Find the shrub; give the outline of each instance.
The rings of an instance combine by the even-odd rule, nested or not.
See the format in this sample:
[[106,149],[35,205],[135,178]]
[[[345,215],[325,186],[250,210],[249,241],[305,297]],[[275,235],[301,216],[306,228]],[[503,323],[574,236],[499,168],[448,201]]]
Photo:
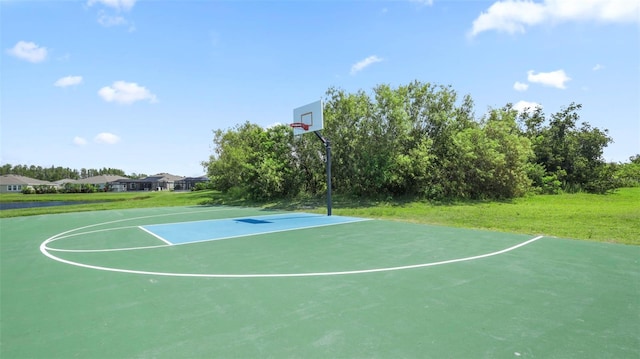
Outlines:
[[532,182],[531,184],[533,193],[540,194],[558,194],[562,192],[562,182],[558,178],[557,173],[548,173],[543,165],[538,163],[530,164],[527,169],[527,175]]
[[84,193],[93,193],[98,192],[98,187],[94,185],[90,184],[82,184],[81,187],[81,192]]
[[616,170],[614,176],[617,180],[620,187],[640,187],[640,163],[631,162],[631,163],[616,165]]
[[36,194],[56,193],[58,193],[58,192],[57,188],[53,186],[43,185],[38,185],[34,187],[34,189]]
[[195,186],[190,190],[194,191],[209,190],[214,189],[214,185],[213,182],[209,182],[211,181],[207,182],[199,182],[195,184]]
[[246,189],[239,186],[235,186],[230,188],[225,192],[232,198],[237,199],[244,199],[248,197],[248,193]]

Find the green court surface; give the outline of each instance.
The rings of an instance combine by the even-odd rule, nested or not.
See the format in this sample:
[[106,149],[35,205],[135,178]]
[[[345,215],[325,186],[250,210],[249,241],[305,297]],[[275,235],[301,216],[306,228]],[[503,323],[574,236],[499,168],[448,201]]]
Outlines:
[[[265,224],[288,213],[236,207],[174,207],[77,213],[0,219],[1,288],[0,317],[0,358],[640,358],[640,247],[526,235],[470,230],[378,220],[356,221],[309,227],[300,219],[300,228],[282,227],[271,232]],[[222,227],[237,225],[268,229],[236,235]],[[188,243],[187,228],[200,238],[215,239]],[[173,224],[177,233],[159,232],[160,224]],[[181,242],[178,246],[163,237],[167,235]]]

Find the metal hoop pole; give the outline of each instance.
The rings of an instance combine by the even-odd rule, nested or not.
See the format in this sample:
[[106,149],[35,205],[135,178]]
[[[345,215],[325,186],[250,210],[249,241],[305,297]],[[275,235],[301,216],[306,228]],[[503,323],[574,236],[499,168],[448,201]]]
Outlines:
[[332,216],[332,193],[331,186],[332,188],[331,177],[331,145],[329,140],[321,135],[320,131],[314,131],[317,137],[322,141],[325,146],[326,152],[326,165],[327,187],[327,216]]

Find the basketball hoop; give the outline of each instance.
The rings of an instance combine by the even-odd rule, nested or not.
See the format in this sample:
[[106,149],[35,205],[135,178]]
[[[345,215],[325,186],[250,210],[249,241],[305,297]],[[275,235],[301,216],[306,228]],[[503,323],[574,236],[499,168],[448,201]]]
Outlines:
[[313,132],[324,144],[326,152],[327,191],[327,215],[331,216],[332,209],[331,188],[331,147],[330,142],[327,138],[323,137],[320,131],[324,129],[323,114],[323,104],[321,100],[293,109],[293,120],[294,122],[289,125],[293,128],[293,136],[299,136]]
[[309,124],[307,124],[300,122],[290,123],[290,127],[295,128],[301,128],[308,132],[309,129]]

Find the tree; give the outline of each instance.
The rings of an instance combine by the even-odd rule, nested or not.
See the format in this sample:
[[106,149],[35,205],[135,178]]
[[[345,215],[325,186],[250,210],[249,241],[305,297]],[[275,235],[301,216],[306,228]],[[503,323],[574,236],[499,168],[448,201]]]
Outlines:
[[[539,108],[531,116],[525,112],[520,115],[521,132],[532,141],[535,156],[533,163],[538,164],[544,168],[545,176],[559,181],[564,189],[568,191],[584,190],[601,193],[615,187],[610,173],[605,170],[605,162],[602,157],[604,148],[613,141],[608,135],[608,131],[592,127],[584,121],[578,129],[577,124],[580,118],[577,112],[583,107],[579,104],[571,103],[569,106],[552,115],[545,127],[546,119]],[[533,182],[538,186],[542,185],[539,180]]]
[[614,168],[614,176],[617,184],[621,187],[636,187],[640,186],[640,154],[636,154],[636,155],[629,157],[629,163],[613,164],[608,164]]
[[254,199],[267,199],[282,196],[295,195],[299,189],[299,178],[293,169],[294,165],[293,161],[291,144],[293,135],[288,127],[283,125],[274,126],[266,130],[257,125],[248,122],[227,131],[218,130],[214,131],[215,154],[211,156],[207,164],[209,177],[216,188],[223,191],[228,191],[233,189]]
[[[472,151],[475,160],[471,167],[464,170],[468,174],[475,171],[483,183],[478,187],[469,189],[468,193],[477,198],[511,198],[524,195],[529,189],[531,182],[527,175],[527,165],[533,153],[529,139],[519,134],[516,120],[517,112],[511,108],[507,107],[499,110],[491,110],[487,119],[482,122],[479,129],[464,129],[461,134],[468,132],[475,133],[478,140],[474,143],[475,147]],[[474,183],[474,179],[468,178],[467,184]]]
[[[474,120],[473,101],[469,95],[459,98],[451,87],[415,81],[405,86],[377,85],[370,95],[361,90],[353,94],[332,87],[326,92],[323,135],[332,143],[332,189],[344,195],[367,196],[418,196],[431,199],[474,198],[511,198],[524,195],[533,185],[541,191],[554,192],[560,189],[605,192],[616,184],[615,167],[606,166],[602,158],[603,149],[611,141],[606,130],[597,129],[584,122],[578,127],[580,105],[572,104],[546,119],[541,108],[519,113],[509,104],[501,109],[492,109],[480,120]],[[293,196],[301,192],[316,195],[325,192],[325,153],[322,143],[312,135],[293,137],[288,126],[276,126],[266,129],[247,122],[232,129],[214,131],[215,152],[205,164],[215,188],[259,199]]]
[[448,181],[456,169],[451,157],[453,134],[462,129],[473,126],[472,99],[466,95],[461,106],[457,106],[457,94],[450,87],[433,85],[416,81],[408,85],[392,88],[386,84],[374,87],[373,98],[362,91],[350,95],[341,90],[330,89],[325,106],[325,128],[327,136],[332,140],[334,152],[334,173],[336,178],[332,180],[338,192],[356,195],[422,195],[432,198],[445,197],[457,192],[456,184]]
[[[362,91],[352,94],[348,94],[343,90],[332,88],[327,91],[327,98],[324,105],[324,116],[325,126],[324,133],[332,142],[332,172],[333,176],[332,183],[337,190],[346,193],[359,195],[364,194],[371,189],[371,179],[368,172],[376,161],[375,154],[380,148],[374,144],[376,135],[379,131],[371,120],[373,109],[373,104],[367,94]],[[324,191],[325,187],[322,175],[322,166],[326,160],[323,147],[319,140],[311,136],[302,136],[298,141],[297,150],[300,154],[301,165],[317,189]]]

